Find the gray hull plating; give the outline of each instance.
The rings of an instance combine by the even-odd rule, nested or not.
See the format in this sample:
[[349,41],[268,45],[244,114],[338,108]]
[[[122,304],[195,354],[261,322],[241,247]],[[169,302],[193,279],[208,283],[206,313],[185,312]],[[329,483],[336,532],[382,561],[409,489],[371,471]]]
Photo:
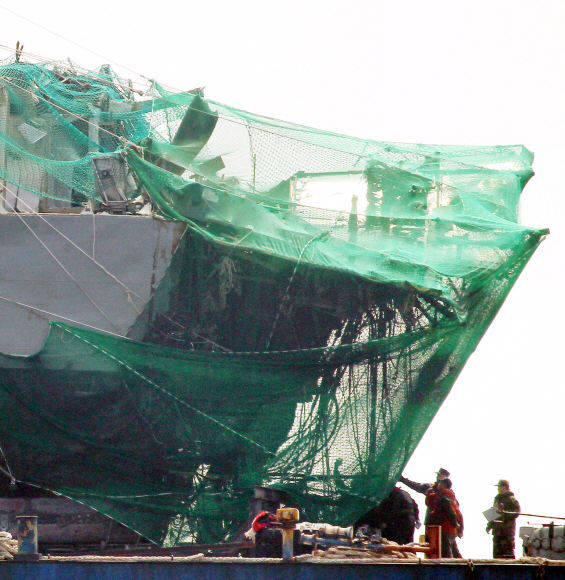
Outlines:
[[28,356],[35,354],[42,348],[49,329],[49,320],[58,321],[124,336],[138,318],[162,279],[185,229],[184,224],[144,216],[93,214],[68,215],[56,214],[13,214],[0,214],[0,352],[7,355]]

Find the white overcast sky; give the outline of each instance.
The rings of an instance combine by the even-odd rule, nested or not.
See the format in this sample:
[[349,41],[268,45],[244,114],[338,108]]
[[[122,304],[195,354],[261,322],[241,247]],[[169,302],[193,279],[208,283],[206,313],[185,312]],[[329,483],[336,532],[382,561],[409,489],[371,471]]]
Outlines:
[[[137,1],[0,0],[0,45],[13,48],[19,40],[29,52],[54,60],[68,57],[87,68],[110,62],[119,74],[144,82],[136,73],[182,90],[205,86],[206,97],[256,113],[350,135],[381,140],[444,144],[491,145],[520,143],[535,152],[534,176],[522,196],[522,221],[525,225],[550,228],[551,234],[535,254],[469,362],[405,470],[405,476],[418,481],[432,481],[439,466],[449,469],[466,521],[466,534],[460,544],[464,557],[482,558],[491,556],[492,543],[481,512],[491,505],[499,477],[509,479],[524,512],[565,517],[565,501],[561,492],[565,471],[562,453],[564,341],[560,331],[565,328],[563,253],[564,249],[565,115],[565,0],[384,0],[289,0],[274,2],[267,0],[157,2]],[[519,525],[545,520],[522,516]],[[0,59],[10,55],[0,46]]]

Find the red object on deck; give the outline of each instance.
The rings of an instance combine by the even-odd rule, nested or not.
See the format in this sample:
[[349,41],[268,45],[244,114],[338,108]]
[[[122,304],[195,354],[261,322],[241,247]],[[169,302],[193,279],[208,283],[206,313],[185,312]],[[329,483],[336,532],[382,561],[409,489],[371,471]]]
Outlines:
[[426,530],[429,540],[429,545],[430,549],[429,556],[430,559],[436,559],[441,558],[442,547],[441,526],[428,526]]

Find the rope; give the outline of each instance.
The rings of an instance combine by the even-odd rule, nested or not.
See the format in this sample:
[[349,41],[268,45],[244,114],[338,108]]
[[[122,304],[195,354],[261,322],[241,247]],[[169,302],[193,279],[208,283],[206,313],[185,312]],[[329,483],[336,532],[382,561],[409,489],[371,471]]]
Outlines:
[[[85,76],[103,82],[109,82],[107,78],[96,74],[78,65],[67,59],[75,73],[77,68],[80,69],[81,76]],[[20,51],[20,54],[30,57],[42,63],[46,64],[59,63],[55,59],[44,57],[40,55],[26,51]],[[111,82],[117,86],[127,91],[133,91],[143,97],[144,92],[127,85],[122,84],[113,79]],[[0,49],[13,53],[14,51],[13,47],[5,46],[7,45],[0,44]],[[128,79],[130,83],[145,87],[147,83],[142,83]]]
[[[26,203],[23,199],[19,199],[19,202],[24,204],[30,211],[29,213],[38,217],[45,223],[55,231],[75,248],[90,260],[124,289],[128,298],[132,295],[143,301],[144,299],[128,287],[114,275],[110,272],[100,263],[94,258],[95,250],[95,227],[94,212],[93,215],[93,248],[92,250],[93,256],[91,256],[81,248],[46,219],[43,215],[36,211],[33,207]],[[127,300],[134,306],[139,315],[141,312],[131,300]],[[5,189],[10,193],[15,196],[14,192],[9,187],[5,186]],[[14,212],[22,219],[20,212]]]
[[277,324],[285,302],[287,300],[288,294],[296,273],[306,249],[314,242],[320,241],[329,235],[330,231],[323,231],[317,236],[309,240],[304,246],[300,253],[292,274],[290,278],[286,289],[278,309],[269,338],[265,347],[265,351],[269,349]]
[[[195,110],[200,114],[204,114],[213,117],[217,117],[221,119],[244,127],[250,132],[251,125],[249,121],[241,121],[225,115],[221,115],[219,112],[211,113],[197,109],[193,109],[189,104],[186,110]],[[80,119],[89,124],[95,125],[86,119],[42,97],[39,97],[47,103],[55,107]],[[115,134],[108,130],[96,125],[96,127],[103,131],[132,146],[137,149],[141,149],[138,145],[121,136]],[[275,131],[270,131],[264,128],[259,128],[253,125],[253,129],[268,134],[281,137],[281,134]],[[161,95],[160,98],[163,102],[171,104],[175,106],[179,106],[179,102]],[[344,153],[343,149],[326,145],[320,145],[316,144],[316,146],[329,150]],[[11,84],[17,88],[35,96],[37,94],[23,88],[3,77],[1,79]],[[351,152],[350,154],[359,158],[371,159],[371,155],[367,155]],[[284,138],[301,143],[305,141],[296,137],[285,135]],[[270,121],[288,124],[278,119],[269,117],[264,117]],[[412,151],[407,150],[410,155],[418,155]],[[363,152],[366,148],[367,141],[365,139],[364,144]],[[405,151],[403,148],[397,147],[397,151]],[[142,75],[138,75],[143,78],[147,78]],[[214,104],[223,105],[209,101]],[[344,138],[352,139],[349,136]],[[5,8],[1,5],[0,8]]]
[[[179,404],[185,407],[216,424],[224,429],[241,438],[260,449],[264,452],[274,457],[277,455],[262,445],[254,441],[248,437],[236,431],[213,417],[191,405],[165,389],[132,367],[126,362],[121,360],[100,346],[93,343],[76,333],[68,329],[62,329],[101,352],[155,388],[155,389],[164,394]],[[60,327],[56,322],[55,325]]]
[[151,85],[152,93],[152,102],[150,118],[148,133],[149,134],[151,134],[153,121],[154,110],[155,98],[155,94],[154,81],[150,81]]
[[118,328],[113,322],[97,304],[89,294],[82,288],[80,284],[65,267],[60,261],[46,245],[26,222],[20,214],[14,210],[16,209],[12,207],[12,209],[26,227],[63,270],[67,275],[71,279],[102,315],[116,331],[120,331]]
[[52,34],[53,34],[66,41],[103,59],[113,63],[143,78],[147,78],[142,75],[108,58],[85,47],[55,32],[45,27],[40,25],[33,21],[5,7],[0,5],[0,9],[1,8],[35,25]]
[[[0,300],[4,300],[11,303],[21,306],[29,310],[34,312],[39,313],[46,315],[51,318],[55,318],[63,320],[75,325],[97,331],[102,330],[98,328],[80,321],[75,320],[64,316],[58,313],[50,312],[31,305],[27,304],[2,296],[0,296]],[[118,338],[124,338],[123,335],[106,330],[105,333]]]
[[[26,18],[15,12],[0,5],[1,8],[71,43],[85,50],[119,66],[145,79],[150,83],[153,82],[143,75],[125,66],[95,52],[53,31],[42,26],[31,20]],[[370,159],[371,155],[364,155],[367,146],[368,140],[363,140],[364,146],[361,153],[350,153],[358,158],[356,165],[361,158]],[[417,152],[396,145],[396,151],[405,153],[411,156],[418,155]],[[221,117],[224,119],[249,128],[249,122],[240,123],[229,117]],[[318,145],[326,149],[343,152],[343,150],[323,145]],[[262,129],[254,129],[279,136],[279,133]],[[160,97],[166,102],[177,105],[175,102],[165,97]],[[279,124],[283,121],[270,117],[264,117]],[[473,164],[458,162],[465,167],[474,167]],[[300,142],[304,142],[294,137],[287,136],[286,138]],[[459,188],[449,184],[456,192]],[[202,111],[198,112],[210,115],[212,114]],[[115,137],[122,139],[119,135]]]
[[[5,458],[3,450],[2,451],[2,455],[6,464],[7,468],[8,466],[8,471],[7,471],[1,467],[0,468],[0,472],[9,477],[12,483],[16,481],[9,468],[6,458]],[[1,450],[1,446],[0,448]]]
[[[145,300],[109,271],[99,262],[95,258],[95,244],[96,236],[95,215],[93,212],[93,246],[92,251],[93,255],[91,256],[59,230],[31,206],[22,199],[18,201],[23,204],[30,210],[29,213],[38,217],[80,252],[89,259],[105,273],[124,289],[127,297],[127,301],[132,305],[138,314],[142,313],[132,299],[132,295],[143,302]],[[65,317],[61,315],[52,313],[0,296],[0,298],[28,308],[66,320],[70,322],[96,330],[100,329]],[[195,335],[216,347],[225,351],[232,352],[227,349],[194,332]],[[167,316],[163,316],[169,321],[176,324],[185,330],[186,328]],[[13,195],[15,194],[8,186],[3,186],[7,191]],[[109,333],[115,336],[124,336],[120,334]],[[22,219],[18,212],[14,212]]]
[[0,444],[0,452],[6,466],[7,472],[4,469],[0,468],[0,472],[1,471],[10,478],[10,485],[14,485],[16,482],[16,480],[12,473],[7,459],[3,450],[2,446]]
[[95,255],[96,241],[96,225],[95,214],[92,210],[92,229],[93,233],[92,244],[92,260],[97,264]]

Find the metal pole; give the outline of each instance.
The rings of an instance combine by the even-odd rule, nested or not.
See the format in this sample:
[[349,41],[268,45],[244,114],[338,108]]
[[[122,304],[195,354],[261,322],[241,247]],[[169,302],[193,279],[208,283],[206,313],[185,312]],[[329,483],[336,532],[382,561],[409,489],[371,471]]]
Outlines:
[[528,516],[533,517],[537,517],[551,519],[565,520],[565,517],[547,516],[536,514],[532,514],[520,512],[516,512],[502,511],[501,514],[516,515]]
[[292,562],[293,558],[294,536],[295,525],[299,518],[299,511],[295,508],[281,508],[277,510],[276,516],[278,522],[282,523],[282,552],[283,560],[287,562]]

